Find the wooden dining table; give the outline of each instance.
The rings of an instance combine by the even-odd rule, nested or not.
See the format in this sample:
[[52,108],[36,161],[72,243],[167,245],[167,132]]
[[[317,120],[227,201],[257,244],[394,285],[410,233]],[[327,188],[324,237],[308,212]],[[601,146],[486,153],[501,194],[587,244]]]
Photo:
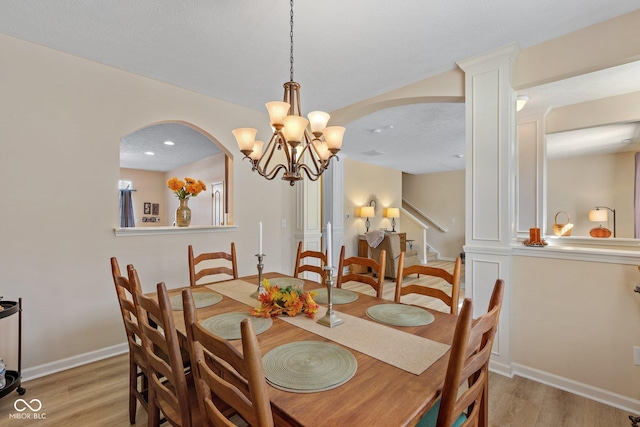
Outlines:
[[[435,402],[444,383],[449,353],[448,351],[419,375],[407,371],[350,348],[344,345],[355,357],[358,366],[355,375],[345,383],[335,388],[321,392],[301,393],[286,391],[269,385],[269,393],[276,426],[413,426]],[[376,338],[376,343],[385,343],[386,328],[396,329],[440,343],[451,345],[457,316],[450,314],[427,309],[434,317],[434,322],[421,326],[386,326]],[[280,318],[273,318],[273,324],[269,329],[257,336],[262,354],[287,343],[312,340],[327,342],[332,341],[289,323]],[[366,314],[367,308],[380,304],[394,302],[359,293],[358,299],[350,303],[332,306],[339,317],[342,313],[373,322]],[[202,321],[215,315],[237,311],[249,311],[252,307],[224,295],[222,300],[214,305],[197,309],[198,320]],[[183,311],[173,311],[176,327],[183,339],[185,334]],[[305,280],[304,290],[322,289],[326,287],[314,281]],[[258,275],[239,278],[258,287]],[[278,273],[265,273],[263,278],[289,277]],[[183,288],[169,290],[169,296],[179,295]],[[205,291],[205,285],[190,287],[194,292]],[[230,340],[238,349],[242,352],[240,340]],[[206,291],[216,291],[216,283],[206,286]],[[403,348],[397,348],[397,352],[403,352]],[[260,305],[256,299],[254,307]],[[339,325],[334,328],[345,328]]]

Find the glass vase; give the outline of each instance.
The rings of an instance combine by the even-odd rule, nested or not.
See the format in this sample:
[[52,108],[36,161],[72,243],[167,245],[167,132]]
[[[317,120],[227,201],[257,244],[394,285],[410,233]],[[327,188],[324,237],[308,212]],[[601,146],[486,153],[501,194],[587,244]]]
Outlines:
[[190,223],[191,219],[191,210],[188,205],[188,199],[179,199],[180,205],[177,209],[175,217],[177,227],[188,227]]

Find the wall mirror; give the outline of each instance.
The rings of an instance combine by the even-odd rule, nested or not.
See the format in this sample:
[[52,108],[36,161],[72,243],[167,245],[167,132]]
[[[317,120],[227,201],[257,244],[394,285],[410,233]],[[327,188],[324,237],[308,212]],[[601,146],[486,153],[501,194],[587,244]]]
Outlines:
[[[566,212],[573,225],[571,236],[589,237],[592,229],[600,226],[613,230],[614,214],[609,210],[607,219],[600,222],[589,221],[589,211],[601,205],[615,210],[616,239],[635,239],[634,211],[636,162],[635,153],[640,151],[640,63],[635,62],[520,91],[518,95],[526,95],[530,99],[518,115],[518,122],[523,117],[537,117],[543,124],[545,151],[543,171],[546,171],[546,192],[545,235],[553,235],[553,225],[558,212]],[[567,217],[562,213],[560,217],[562,222],[567,222]]]
[[135,227],[149,227],[172,226],[175,220],[175,212],[179,204],[178,198],[166,185],[167,180],[173,176],[183,179],[189,177],[203,181],[207,187],[206,191],[188,200],[192,213],[191,225],[226,225],[229,221],[229,179],[231,159],[226,150],[214,138],[195,126],[185,122],[172,121],[152,124],[123,137],[120,142],[120,181],[131,181],[133,192],[131,193]]

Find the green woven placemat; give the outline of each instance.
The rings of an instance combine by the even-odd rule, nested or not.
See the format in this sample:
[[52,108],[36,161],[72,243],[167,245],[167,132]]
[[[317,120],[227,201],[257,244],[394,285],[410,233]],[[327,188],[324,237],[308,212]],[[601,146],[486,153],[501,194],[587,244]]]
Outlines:
[[[194,292],[192,293],[196,309],[197,308],[201,308],[213,305],[221,301],[223,297],[219,294],[212,292]],[[170,298],[171,306],[173,311],[179,311],[183,310],[182,295],[177,295]]]
[[266,331],[272,326],[272,320],[269,318],[254,317],[245,312],[230,312],[211,317],[200,322],[203,327],[212,333],[228,340],[240,339],[241,335],[240,324],[243,319],[248,318],[252,320],[256,335]]
[[380,304],[368,308],[366,314],[372,319],[382,323],[397,326],[417,326],[426,325],[434,321],[434,316],[426,310],[418,307],[402,304]]
[[332,343],[317,341],[301,341],[282,345],[271,350],[263,356],[263,361],[265,376],[268,382],[273,386],[282,390],[301,393],[307,393],[323,391],[332,389],[346,382],[355,375],[357,368],[357,362],[353,354],[345,348]]
[[[350,303],[358,299],[358,294],[352,291],[344,289],[338,288],[333,288],[332,291],[332,304],[345,304]],[[316,303],[323,304],[328,304],[328,298],[327,289],[317,289],[317,295],[313,298]]]
[[296,278],[286,277],[279,277],[275,278],[267,279],[269,283],[273,286],[277,286],[280,288],[284,288],[288,286],[293,286],[298,288],[303,289],[304,284],[304,280]]

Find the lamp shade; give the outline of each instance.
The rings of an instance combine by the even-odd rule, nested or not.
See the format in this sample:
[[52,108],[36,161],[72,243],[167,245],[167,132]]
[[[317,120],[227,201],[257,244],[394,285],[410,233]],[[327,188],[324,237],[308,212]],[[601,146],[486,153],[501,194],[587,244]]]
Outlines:
[[342,144],[343,140],[343,136],[345,132],[345,128],[341,126],[331,126],[323,129],[323,134],[328,147],[334,154],[341,149]]
[[607,222],[608,220],[608,214],[607,210],[601,209],[593,209],[595,210],[590,210],[588,215],[589,221],[596,222]]
[[269,114],[271,126],[283,125],[283,121],[284,117],[288,114],[290,108],[290,104],[286,102],[278,101],[273,101],[265,104]]
[[249,157],[253,160],[258,160],[260,159],[262,155],[262,151],[264,143],[263,141],[256,140],[255,142],[254,140],[253,150],[251,154],[249,154]]
[[232,132],[235,137],[240,150],[243,152],[246,151],[251,152],[253,149],[257,129],[251,128],[240,128],[232,130]]
[[529,97],[525,95],[521,95],[517,97],[516,104],[516,111],[518,111],[522,110],[529,99]]
[[399,208],[395,208],[391,207],[393,208],[387,208],[386,210],[385,217],[390,218],[398,218],[399,216]]
[[293,115],[288,115],[283,118],[284,127],[282,131],[288,143],[294,141],[299,142],[301,141],[308,122],[309,124],[308,120],[302,117]]
[[316,133],[321,133],[325,129],[330,118],[330,114],[320,111],[313,111],[308,114],[310,124],[311,132],[315,134]]
[[371,206],[365,206],[360,208],[360,217],[366,218],[373,217],[374,215],[374,208]]

